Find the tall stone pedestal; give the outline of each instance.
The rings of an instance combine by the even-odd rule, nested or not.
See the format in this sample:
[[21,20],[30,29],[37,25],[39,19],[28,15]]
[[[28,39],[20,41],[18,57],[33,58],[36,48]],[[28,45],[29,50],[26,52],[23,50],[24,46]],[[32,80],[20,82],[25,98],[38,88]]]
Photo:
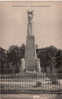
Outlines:
[[40,70],[40,63],[38,62],[40,62],[38,58],[37,57],[36,52],[35,39],[35,38],[32,31],[32,21],[33,15],[33,11],[28,11],[28,19],[27,32],[27,38],[26,42],[25,55],[25,67],[26,71],[30,72],[28,71],[32,72],[36,71],[34,72],[39,72]]

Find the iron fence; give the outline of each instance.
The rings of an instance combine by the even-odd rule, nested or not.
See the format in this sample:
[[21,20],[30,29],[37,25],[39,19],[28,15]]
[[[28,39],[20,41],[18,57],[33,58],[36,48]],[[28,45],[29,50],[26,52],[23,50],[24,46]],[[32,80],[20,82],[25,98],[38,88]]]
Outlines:
[[[62,93],[62,79],[58,78],[54,73],[51,77],[51,74],[47,74],[50,76],[48,76],[44,73],[39,73],[41,74],[35,73],[37,74],[33,73],[35,74],[31,73],[33,74],[29,74],[29,77],[28,75],[27,77],[28,73],[21,73],[19,74],[5,75],[0,75],[0,93],[5,91],[5,92],[9,93],[7,92],[15,92],[19,93],[17,92],[22,93],[22,92],[26,93],[24,92],[31,93],[29,92],[34,93]],[[60,77],[62,74],[58,74]]]

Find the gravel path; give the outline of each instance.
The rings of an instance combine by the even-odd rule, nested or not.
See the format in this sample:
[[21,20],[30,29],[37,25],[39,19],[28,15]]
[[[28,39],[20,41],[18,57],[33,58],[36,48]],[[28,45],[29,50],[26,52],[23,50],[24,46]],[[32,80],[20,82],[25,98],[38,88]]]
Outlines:
[[[35,95],[30,94],[32,95],[28,94],[16,94],[18,95],[14,94],[10,95],[6,94],[8,95],[0,95],[0,99],[58,99],[62,99],[62,97],[62,96],[58,96],[49,94],[44,94],[37,95],[33,94]],[[60,97],[61,97],[61,98],[60,98]]]

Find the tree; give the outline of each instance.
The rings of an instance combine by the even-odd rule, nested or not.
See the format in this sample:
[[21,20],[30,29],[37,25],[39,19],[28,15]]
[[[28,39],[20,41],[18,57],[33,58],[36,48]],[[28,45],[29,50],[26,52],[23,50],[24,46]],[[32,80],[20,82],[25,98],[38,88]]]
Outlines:
[[24,44],[20,47],[16,45],[9,46],[11,47],[8,49],[8,60],[10,71],[12,71],[14,73],[19,73],[20,68],[21,64],[21,58],[25,57],[24,56],[24,52],[25,48]]
[[57,55],[56,54],[56,59],[57,65],[56,63],[57,74],[58,78],[62,78],[62,50],[59,49]]
[[[58,51],[56,47],[53,46],[47,47],[40,49],[35,50],[37,51],[37,55],[40,59],[40,63],[41,67],[42,68],[44,72],[48,72],[48,68],[50,71],[51,73],[51,69],[50,69],[52,65],[52,64],[57,64],[55,63],[51,63],[53,62],[52,59],[54,56],[56,59],[56,55]],[[55,62],[56,62],[56,61],[55,60]],[[53,66],[54,66],[55,65],[53,65]]]
[[25,56],[25,45],[23,44],[19,47],[20,51],[20,58],[24,58]]
[[7,51],[4,49],[0,47],[0,73],[3,74],[8,73],[8,69],[7,60]]

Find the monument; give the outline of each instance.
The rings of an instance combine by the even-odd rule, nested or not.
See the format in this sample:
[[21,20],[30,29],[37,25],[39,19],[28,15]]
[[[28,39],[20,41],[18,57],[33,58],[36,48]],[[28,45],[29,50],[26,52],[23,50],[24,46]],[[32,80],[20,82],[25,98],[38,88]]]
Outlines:
[[25,55],[25,69],[27,73],[27,71],[30,72],[35,72],[33,71],[38,72],[42,71],[40,69],[40,60],[37,58],[36,51],[35,39],[34,35],[32,31],[32,23],[33,19],[32,21],[33,17],[33,11],[29,11],[27,12],[28,18],[27,31],[27,37],[26,42]]

